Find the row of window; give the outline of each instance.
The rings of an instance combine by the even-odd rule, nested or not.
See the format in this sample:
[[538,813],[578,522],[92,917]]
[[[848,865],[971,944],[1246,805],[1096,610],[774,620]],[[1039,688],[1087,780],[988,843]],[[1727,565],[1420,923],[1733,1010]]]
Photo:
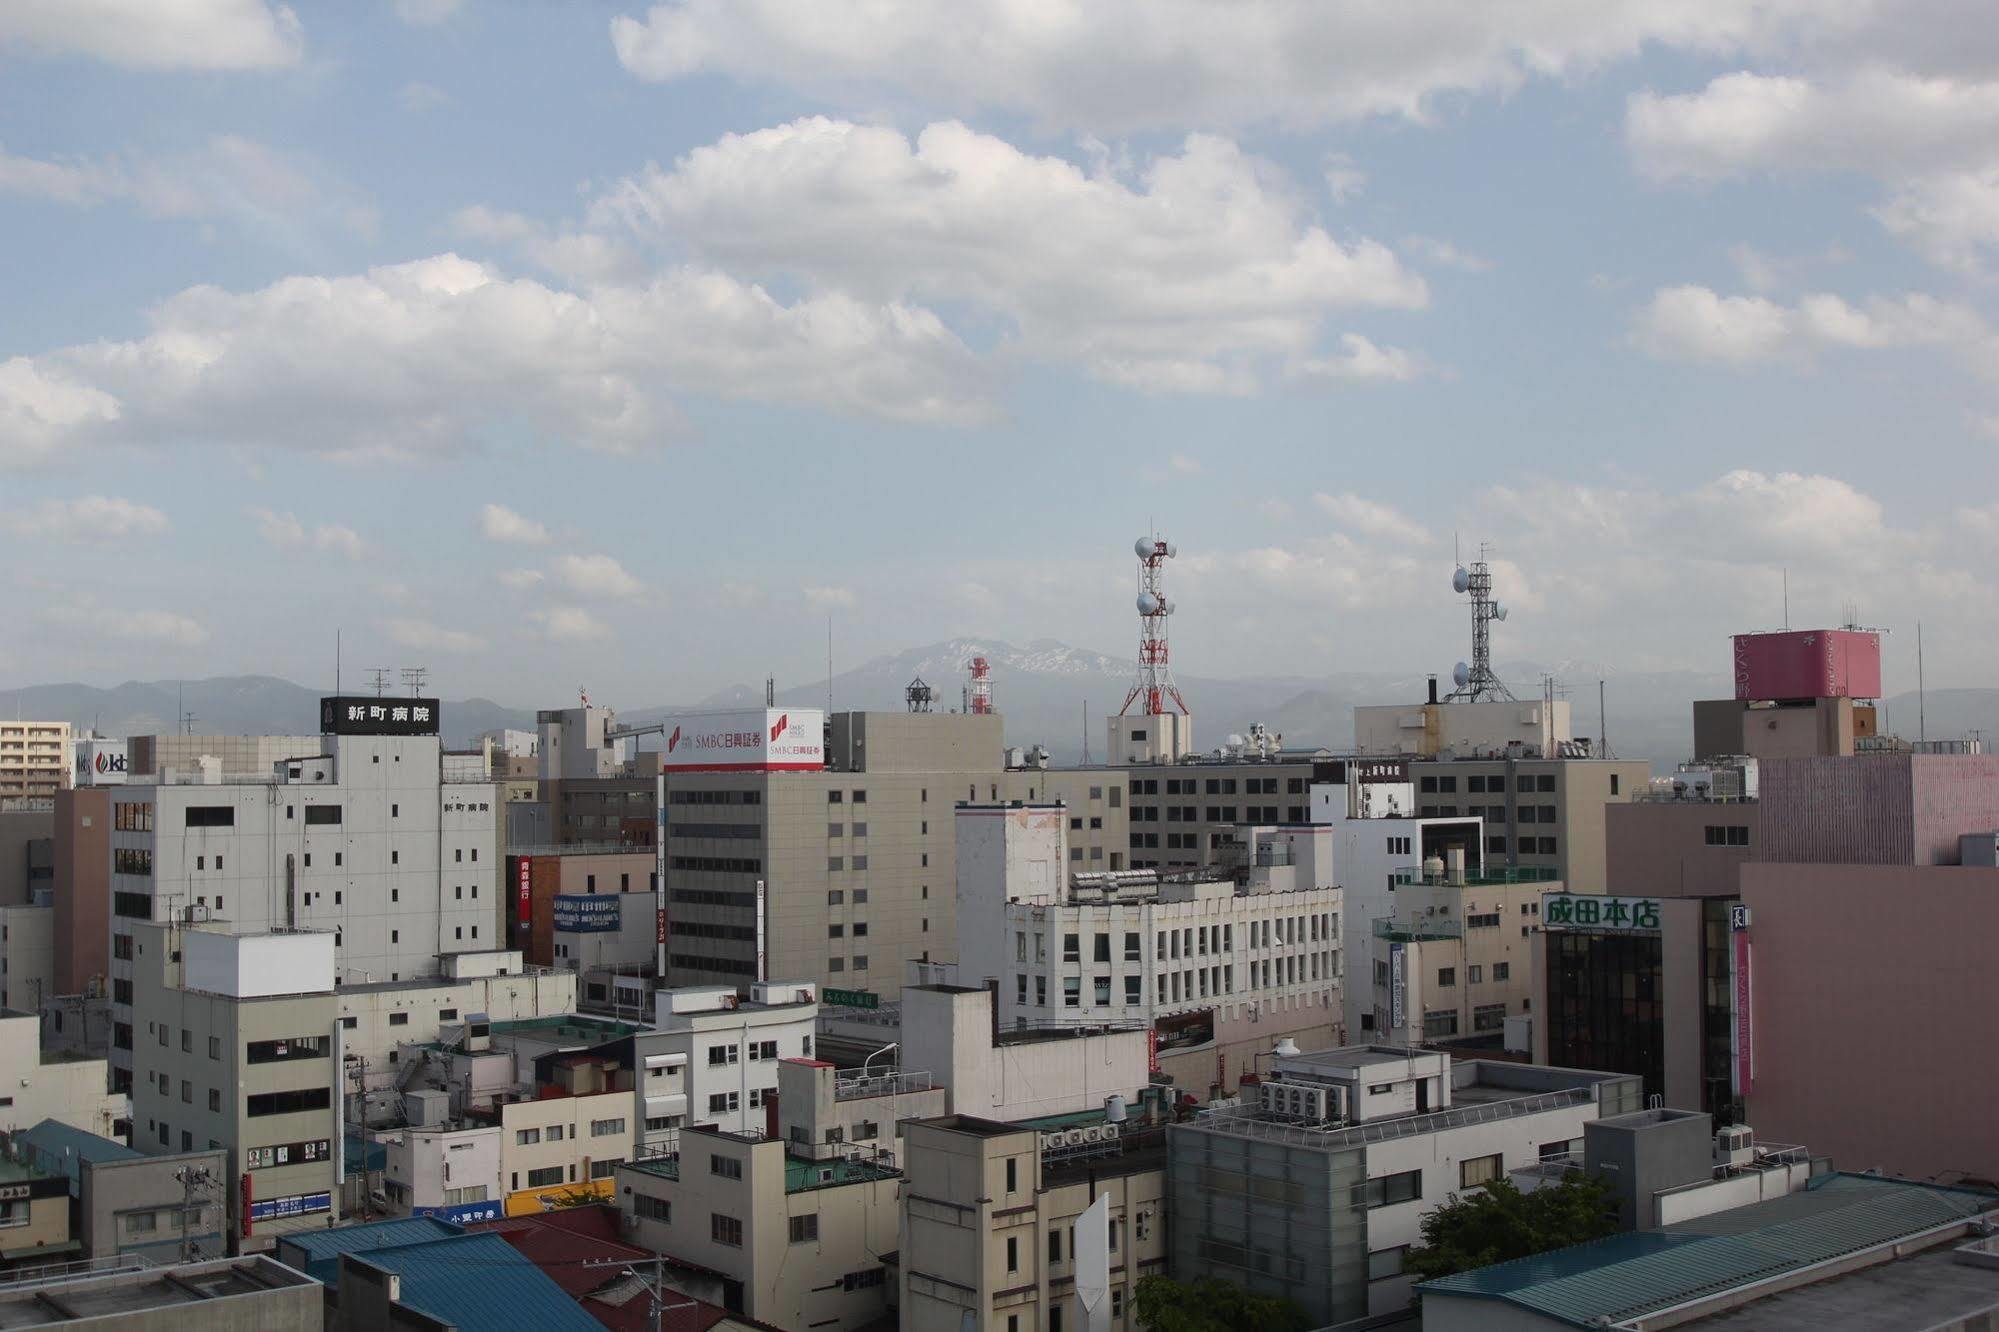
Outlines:
[[758,805],[762,803],[762,792],[755,790],[691,790],[677,789],[669,792],[668,804],[691,805]]
[[674,838],[702,838],[756,840],[763,836],[763,826],[758,823],[690,823],[668,822],[669,835]]
[[1706,825],[1705,830],[1705,844],[1709,846],[1750,846],[1749,828],[1745,825]]
[[[1536,792],[1551,793],[1557,791],[1557,778],[1553,773],[1533,774],[1516,774],[1515,789],[1519,792]],[[1465,790],[1472,793],[1502,793],[1507,789],[1505,776],[1501,774],[1480,775],[1472,774],[1465,778]],[[1455,793],[1458,789],[1458,780],[1455,774],[1427,774],[1420,777],[1419,790],[1424,793]]]

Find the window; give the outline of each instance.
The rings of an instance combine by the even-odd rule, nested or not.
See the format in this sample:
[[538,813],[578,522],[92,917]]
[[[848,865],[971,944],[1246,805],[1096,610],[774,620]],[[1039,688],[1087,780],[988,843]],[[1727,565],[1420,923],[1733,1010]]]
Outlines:
[[1493,981],[1504,981],[1510,979],[1510,962],[1499,962],[1492,965]]
[[734,1092],[712,1094],[709,1098],[708,1109],[710,1114],[735,1113],[739,1108],[739,1094]]
[[1080,950],[1079,935],[1075,933],[1066,933],[1064,937],[1063,950],[1063,961],[1068,962],[1076,962],[1080,960]]
[[724,1246],[741,1248],[743,1240],[743,1227],[740,1219],[720,1214],[711,1214],[711,1238],[713,1242]]
[[330,1088],[318,1087],[250,1095],[247,1099],[247,1117],[257,1117],[324,1110],[330,1108]]
[[828,926],[828,937],[834,939],[840,939],[844,937],[845,933],[845,926],[839,923],[835,923]]
[[845,867],[845,861],[843,856],[829,856],[827,866],[829,872],[836,872],[843,871]]
[[1005,1190],[1009,1195],[1018,1191],[1018,1181],[1017,1158],[1008,1157],[1005,1162]]
[[394,1026],[407,1026],[409,1019],[409,1014],[406,1012],[395,1012],[390,1014],[389,1019],[389,1025]]
[[598,1120],[593,1120],[591,1126],[591,1133],[593,1137],[598,1137],[622,1134],[626,1131],[627,1122],[625,1118],[619,1117],[610,1119]]
[[1391,1278],[1402,1274],[1404,1257],[1408,1246],[1404,1245],[1372,1252],[1368,1256],[1368,1279],[1372,1281]]
[[739,1047],[733,1043],[725,1045],[711,1045],[708,1049],[708,1057],[707,1061],[710,1066],[717,1066],[737,1063],[739,1058]]
[[1456,983],[1456,968],[1440,968],[1437,974],[1437,983],[1440,988],[1454,987]]
[[819,1237],[818,1214],[789,1217],[789,1243],[800,1243],[816,1241]]
[[1503,1175],[1502,1155],[1497,1153],[1461,1161],[1460,1168],[1460,1187],[1467,1189],[1474,1188],[1499,1179]]
[[868,955],[854,955],[852,959],[852,969],[856,971],[863,971],[868,969],[869,965],[869,960]]
[[1019,1271],[1018,1237],[1007,1237],[1007,1269],[1010,1273]]
[[562,1184],[564,1180],[564,1169],[560,1165],[528,1170],[527,1181],[529,1187],[548,1187]]
[[1459,1019],[1457,1009],[1425,1011],[1423,1022],[1424,1035],[1426,1039],[1435,1039],[1458,1035]]
[[1048,1261],[1052,1264],[1062,1262],[1062,1231],[1058,1229],[1051,1229],[1048,1235]]
[[305,814],[305,821],[308,826],[340,825],[342,821],[342,807],[338,805],[308,805]]
[[1480,984],[1483,979],[1483,966],[1478,964],[1473,964],[1468,966],[1467,984]]
[[710,1160],[710,1174],[729,1179],[738,1180],[742,1179],[742,1163],[740,1159],[711,1153]]
[[[300,1037],[249,1042],[246,1048],[246,1063],[257,1064],[323,1057],[329,1053],[330,1041],[325,1035]],[[219,1040],[211,1037],[212,1055],[219,1058]]]
[[1620,774],[1613,773],[1609,775],[1610,789],[1610,794],[1614,796],[1620,794]]
[[1473,1031],[1478,1032],[1496,1031],[1504,1028],[1506,1013],[1506,1005],[1502,1003],[1476,1006],[1473,1011]]
[[547,1126],[546,1131],[546,1141],[551,1143],[563,1141],[566,1133],[566,1126],[558,1124]]
[[455,1021],[459,1015],[459,1010],[455,1008],[443,1008],[439,1010],[438,1016],[439,1022]]
[[1421,1196],[1421,1170],[1413,1170],[1368,1180],[1363,1187],[1365,1204],[1369,1209],[1415,1200]]
[[1064,1003],[1066,1007],[1080,1007],[1080,978],[1067,976],[1064,980]]
[[346,1015],[341,1018],[341,1024],[343,1029],[350,1030],[358,1029],[358,1017],[354,1015]]
[[516,1145],[522,1146],[538,1144],[541,1140],[541,1130],[536,1128],[516,1130]]
[[1744,825],[1709,825],[1705,828],[1706,844],[1710,846],[1749,846],[1749,828]]

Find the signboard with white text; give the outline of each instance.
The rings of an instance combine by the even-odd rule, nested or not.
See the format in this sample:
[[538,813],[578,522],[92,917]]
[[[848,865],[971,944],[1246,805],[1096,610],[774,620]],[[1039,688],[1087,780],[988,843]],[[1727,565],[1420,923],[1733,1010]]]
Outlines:
[[74,768],[73,785],[77,787],[117,785],[127,782],[128,766],[127,740],[91,738],[77,740],[74,745]]
[[566,932],[615,932],[620,929],[621,918],[619,894],[597,895],[556,895],[553,900],[553,929]]
[[431,736],[439,733],[439,705],[435,698],[404,698],[392,696],[331,696],[321,698],[321,733],[335,735],[395,736]]
[[816,708],[766,708],[686,715],[667,719],[660,761],[665,771],[820,771],[824,766],[824,711]]

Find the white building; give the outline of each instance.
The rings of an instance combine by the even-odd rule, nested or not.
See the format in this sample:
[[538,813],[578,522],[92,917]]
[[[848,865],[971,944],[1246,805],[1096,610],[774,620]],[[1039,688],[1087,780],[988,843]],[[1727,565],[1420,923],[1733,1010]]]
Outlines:
[[54,907],[45,903],[0,907],[0,1007],[38,1013],[44,1000],[54,997]]
[[0,1098],[0,1131],[11,1132],[29,1129],[46,1117],[115,1141],[125,1142],[131,1110],[127,1095],[109,1092],[106,1061],[44,1051],[40,1039],[41,1020],[36,1014],[0,1010],[0,1070],[7,1084]]
[[443,955],[490,950],[499,944],[498,793],[490,781],[445,779],[433,701],[324,699],[329,731],[314,753],[292,757],[264,772],[226,773],[216,761],[128,783],[113,795],[112,908],[113,1067],[128,1087],[137,1018],[131,1008],[132,921],[223,920],[231,931],[324,930],[334,935],[335,983],[395,981],[438,974]]
[[483,1014],[490,1022],[512,1022],[576,1012],[576,978],[573,973],[524,966],[520,952],[503,950],[487,953],[450,955],[443,959],[441,975],[419,979],[343,985],[336,994],[336,1007],[344,1032],[349,1092],[376,1092],[392,1084],[397,1072],[399,1046],[438,1040],[442,1029]]
[[1278,1052],[1256,1097],[1168,1129],[1170,1232],[1175,1273],[1203,1272],[1299,1303],[1317,1326],[1399,1311],[1408,1305],[1413,1281],[1403,1274],[1403,1255],[1421,1240],[1421,1219],[1451,1196],[1525,1168],[1580,1152],[1588,1123],[1642,1109],[1643,1083],[1638,1077],[1475,1060],[1376,1046],[1356,1046],[1313,1053]]
[[[808,982],[756,982],[747,1001],[727,987],[687,987],[656,992],[656,1029],[641,1043],[648,1076],[644,1090],[643,1141],[650,1146],[672,1142],[682,1126],[697,1125],[735,1132],[765,1130],[764,1102],[778,1090],[778,1061],[791,1057],[812,1058],[818,1011],[817,986]],[[656,1088],[651,1074],[656,1068],[663,1073]]]
[[495,1216],[500,1214],[503,1195],[502,1125],[498,1124],[445,1124],[433,1126],[414,1125],[372,1135],[384,1147],[383,1192],[389,1208],[398,1213],[410,1214],[480,1203],[492,1203]]
[[922,1072],[948,1092],[951,1112],[1004,1122],[1102,1109],[1111,1096],[1126,1096],[1149,1083],[1149,1033],[1135,1027],[1038,1029],[994,1032],[992,993],[982,988],[951,985],[905,986],[901,1006],[899,1059],[904,1069]]
[[957,809],[959,981],[970,986],[997,983],[1001,1031],[1068,1025],[1128,1024],[1152,1033],[1159,1067],[1187,1088],[1229,1087],[1285,1034],[1319,1044],[1335,1039],[1340,1016],[1341,891],[1334,879],[1331,830],[1319,827],[1242,827],[1243,862],[1233,879],[1208,872],[1176,876],[1148,870],[1066,875],[1066,810],[1060,805],[960,805]]
[[1404,755],[1430,758],[1503,756],[1515,745],[1525,757],[1554,757],[1572,740],[1570,703],[1560,700],[1550,702],[1539,699],[1474,702],[1440,702],[1434,699],[1424,704],[1355,707],[1355,751],[1364,755]]

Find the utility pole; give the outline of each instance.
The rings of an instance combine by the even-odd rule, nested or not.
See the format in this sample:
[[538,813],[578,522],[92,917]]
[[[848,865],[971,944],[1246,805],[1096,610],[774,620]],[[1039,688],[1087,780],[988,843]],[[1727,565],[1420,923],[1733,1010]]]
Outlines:
[[[639,1280],[646,1288],[649,1298],[649,1332],[660,1332],[662,1313],[668,1309],[695,1308],[701,1302],[690,1297],[682,1301],[669,1304],[664,1297],[669,1290],[664,1283],[666,1259],[662,1256],[628,1261],[585,1262],[586,1268],[619,1268],[623,1274]],[[647,1266],[655,1270],[650,1280],[634,1269]],[[676,1290],[672,1294],[685,1294]]]
[[184,1264],[194,1261],[197,1255],[190,1229],[191,1218],[199,1212],[198,1193],[204,1193],[213,1187],[215,1180],[208,1167],[183,1166],[174,1172],[174,1177],[184,1186],[180,1222],[180,1262]]

